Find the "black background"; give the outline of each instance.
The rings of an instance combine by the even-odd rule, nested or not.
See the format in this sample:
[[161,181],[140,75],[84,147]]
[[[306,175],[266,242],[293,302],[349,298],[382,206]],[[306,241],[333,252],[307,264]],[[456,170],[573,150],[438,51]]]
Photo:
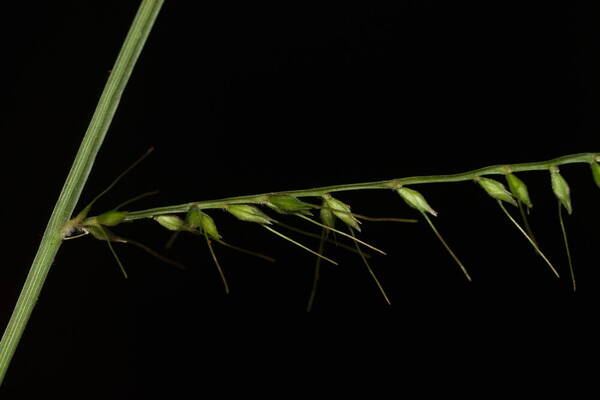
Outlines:
[[[578,293],[571,293],[554,198],[545,172],[524,173],[534,204],[530,220],[543,248],[563,274],[558,281],[492,201],[472,182],[419,186],[438,213],[437,226],[471,272],[474,282],[469,284],[424,222],[414,225],[364,223],[362,237],[389,253],[372,261],[394,304],[387,307],[358,257],[333,248],[327,254],[341,262],[341,267],[324,266],[314,312],[305,312],[315,258],[256,227],[216,211],[212,213],[225,240],[276,257],[273,265],[217,247],[233,293],[226,296],[205,244],[196,237],[182,237],[168,255],[190,266],[187,272],[176,271],[134,248],[116,245],[131,277],[124,281],[105,243],[85,238],[63,244],[4,383],[4,398],[18,398],[33,390],[109,398],[139,398],[144,391],[192,389],[200,396],[215,388],[225,395],[235,388],[267,393],[283,380],[298,388],[322,381],[348,388],[412,381],[455,368],[459,359],[469,367],[450,387],[459,387],[479,370],[509,360],[513,368],[497,382],[528,381],[528,364],[590,353],[597,278],[598,201],[600,194],[584,164],[561,169],[571,186],[575,213],[566,219],[578,278]],[[208,4],[167,1],[138,63],[80,201],[87,203],[151,145],[157,151],[98,204],[95,211],[101,212],[139,193],[159,188],[161,194],[135,204],[134,209],[246,194],[419,175],[459,172],[493,164],[527,162],[598,149],[598,54],[591,9],[579,6],[443,5],[428,1],[399,2],[396,6]],[[0,324],[8,320],[52,208],[138,4],[134,1],[63,1],[2,10],[3,84],[1,100],[4,255],[0,276]],[[338,194],[357,212],[374,216],[416,216],[394,192],[367,191]],[[170,235],[150,220],[114,229],[160,250]],[[347,370],[347,376],[338,382],[332,375]],[[552,375],[564,381],[564,368]]]

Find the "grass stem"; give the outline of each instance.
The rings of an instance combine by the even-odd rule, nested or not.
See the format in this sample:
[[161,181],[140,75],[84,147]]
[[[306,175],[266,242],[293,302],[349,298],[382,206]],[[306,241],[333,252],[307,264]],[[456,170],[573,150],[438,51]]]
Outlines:
[[0,342],[0,384],[2,383],[16,349],[34,308],[54,259],[62,243],[63,237],[63,229],[71,216],[92,168],[94,161],[114,117],[122,95],[138,58],[163,4],[164,0],[142,0],[107,81],[96,108],[50,218],[11,317]]

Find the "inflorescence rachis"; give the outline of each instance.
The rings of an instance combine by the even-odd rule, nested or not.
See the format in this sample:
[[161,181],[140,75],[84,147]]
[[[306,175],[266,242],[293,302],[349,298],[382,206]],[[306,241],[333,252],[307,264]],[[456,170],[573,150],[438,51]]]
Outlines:
[[[366,251],[371,251],[385,255],[384,251],[358,238],[356,234],[361,232],[361,221],[387,221],[415,223],[417,219],[397,218],[375,218],[353,213],[350,206],[333,196],[335,192],[366,189],[386,189],[395,191],[410,207],[418,211],[461,270],[467,280],[472,281],[468,271],[435,226],[430,216],[437,216],[437,212],[430,206],[421,193],[407,186],[426,183],[453,182],[471,180],[476,182],[499,206],[502,212],[529,243],[555,276],[559,278],[559,272],[542,251],[529,225],[527,215],[532,205],[526,184],[514,174],[520,172],[541,170],[549,173],[551,187],[557,200],[560,225],[567,257],[572,288],[576,290],[576,280],[563,217],[563,208],[570,215],[573,210],[569,186],[559,171],[559,166],[575,163],[586,163],[590,165],[594,181],[600,188],[600,153],[585,153],[566,156],[543,162],[491,166],[460,174],[413,177],[384,181],[333,186],[295,191],[288,191],[197,202],[130,212],[120,210],[127,204],[153,193],[146,193],[122,204],[107,212],[94,216],[88,216],[94,203],[117,183],[129,171],[151,152],[149,151],[125,171],[104,191],[63,227],[63,239],[71,239],[88,234],[107,243],[123,273],[127,277],[126,272],[111,243],[130,243],[179,268],[184,268],[181,264],[160,255],[139,242],[118,236],[108,229],[125,222],[151,218],[176,235],[182,232],[190,233],[201,237],[206,241],[209,251],[222,279],[225,291],[229,294],[229,287],[223,270],[213,249],[212,242],[270,261],[275,261],[268,256],[241,248],[223,241],[213,217],[206,211],[220,209],[241,221],[252,223],[316,256],[313,284],[309,297],[307,310],[312,310],[322,261],[337,265],[337,261],[325,256],[325,243],[334,242],[343,248],[359,255],[385,301],[390,304],[389,298],[368,260],[371,256]],[[284,223],[267,213],[267,209],[276,215],[287,215],[302,219],[320,228],[321,234],[309,232]],[[281,229],[321,239],[319,247],[315,250],[282,233]],[[351,240],[351,245],[340,243],[330,238],[331,233]],[[519,210],[521,224],[504,205],[512,206]],[[489,175],[504,175],[508,188],[498,180],[492,179]]]

